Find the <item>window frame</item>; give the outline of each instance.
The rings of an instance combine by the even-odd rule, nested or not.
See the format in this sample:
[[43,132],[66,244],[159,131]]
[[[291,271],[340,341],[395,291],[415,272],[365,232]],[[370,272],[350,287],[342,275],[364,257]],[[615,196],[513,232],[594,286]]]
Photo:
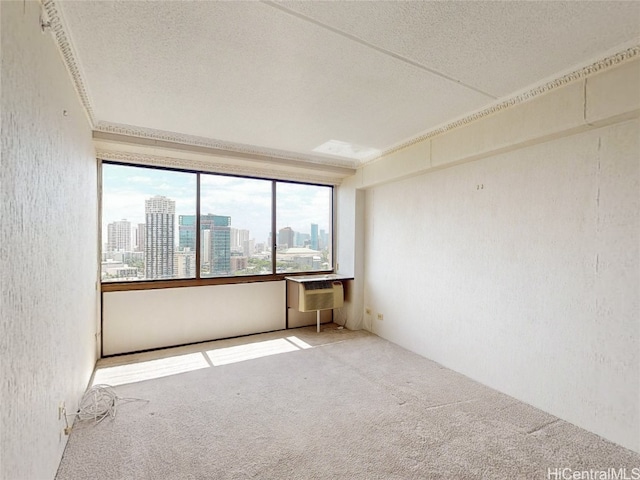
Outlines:
[[[213,175],[236,178],[262,180],[271,182],[271,238],[272,242],[270,246],[272,269],[270,274],[209,277],[201,277],[200,266],[201,255],[200,240],[201,234],[196,234],[196,278],[157,279],[153,280],[130,280],[105,282],[100,280],[101,292],[161,289],[213,285],[222,285],[279,281],[283,281],[286,277],[319,274],[334,274],[336,264],[335,253],[336,191],[334,185],[318,183],[215,172],[211,171],[132,163],[103,159],[98,159],[99,203],[99,266],[101,261],[103,252],[102,231],[103,220],[102,216],[103,188],[102,182],[103,176],[102,166],[106,164],[147,169],[162,170],[172,172],[196,174],[196,232],[200,232],[201,210],[201,183],[200,175]],[[330,202],[331,248],[331,268],[327,270],[317,270],[297,272],[276,273],[277,253],[277,235],[276,231],[277,219],[277,183],[286,183],[331,188]]]

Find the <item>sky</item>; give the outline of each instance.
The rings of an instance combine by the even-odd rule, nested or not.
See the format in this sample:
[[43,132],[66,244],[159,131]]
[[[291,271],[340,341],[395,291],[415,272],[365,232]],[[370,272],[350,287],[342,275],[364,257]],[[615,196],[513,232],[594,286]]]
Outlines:
[[[145,200],[155,195],[163,195],[176,202],[176,236],[178,232],[178,215],[196,215],[196,174],[147,168],[108,164],[102,166],[103,177],[102,186],[102,231],[103,243],[107,242],[107,223],[125,219],[132,223],[132,228],[145,221]],[[271,181],[215,175],[201,174],[201,213],[230,216],[232,227],[250,230],[250,238],[254,238],[257,243],[266,242],[270,231]],[[320,230],[330,231],[332,188],[282,182],[278,182],[276,189],[277,206],[276,213],[277,230],[288,226],[297,232],[310,234],[310,223],[317,223]]]

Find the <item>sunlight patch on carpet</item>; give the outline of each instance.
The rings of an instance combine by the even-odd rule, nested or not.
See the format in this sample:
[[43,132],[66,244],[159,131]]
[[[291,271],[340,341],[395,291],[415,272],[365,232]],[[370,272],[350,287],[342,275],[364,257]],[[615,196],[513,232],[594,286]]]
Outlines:
[[159,378],[206,368],[210,366],[201,353],[193,353],[165,358],[117,366],[98,368],[95,373],[92,385],[103,384],[114,386]]
[[290,336],[285,338],[301,349],[307,349],[312,348],[312,346],[295,336]]
[[211,367],[221,366],[278,354],[313,348],[312,346],[295,336],[235,346],[188,354],[177,355],[159,359],[140,361],[117,366],[97,367],[91,386],[102,384],[116,386],[179,374]]
[[207,355],[214,366],[219,366],[258,358],[273,355],[300,350],[301,347],[297,346],[283,338],[230,347],[207,351]]

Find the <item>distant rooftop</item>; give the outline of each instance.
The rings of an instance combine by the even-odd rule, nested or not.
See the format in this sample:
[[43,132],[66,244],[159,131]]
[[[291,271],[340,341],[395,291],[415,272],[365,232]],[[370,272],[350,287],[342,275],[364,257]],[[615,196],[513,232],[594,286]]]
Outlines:
[[319,251],[304,247],[293,247],[295,248],[290,248],[283,252],[282,254],[289,255],[318,255],[322,252]]

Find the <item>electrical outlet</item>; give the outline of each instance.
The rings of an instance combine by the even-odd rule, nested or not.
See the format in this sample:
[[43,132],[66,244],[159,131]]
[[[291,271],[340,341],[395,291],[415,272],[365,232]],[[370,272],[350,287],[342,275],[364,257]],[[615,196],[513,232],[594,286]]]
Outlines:
[[[69,426],[66,412],[66,408],[65,401],[61,401],[59,404],[58,409],[58,420],[64,420],[65,426],[63,430],[64,435],[68,436],[71,432],[71,426]],[[59,440],[63,440],[61,435]]]
[[371,309],[369,308],[365,308],[365,314],[370,315],[371,313]]
[[381,321],[385,320],[384,319],[384,317],[382,313],[378,313],[377,315],[377,319]]

